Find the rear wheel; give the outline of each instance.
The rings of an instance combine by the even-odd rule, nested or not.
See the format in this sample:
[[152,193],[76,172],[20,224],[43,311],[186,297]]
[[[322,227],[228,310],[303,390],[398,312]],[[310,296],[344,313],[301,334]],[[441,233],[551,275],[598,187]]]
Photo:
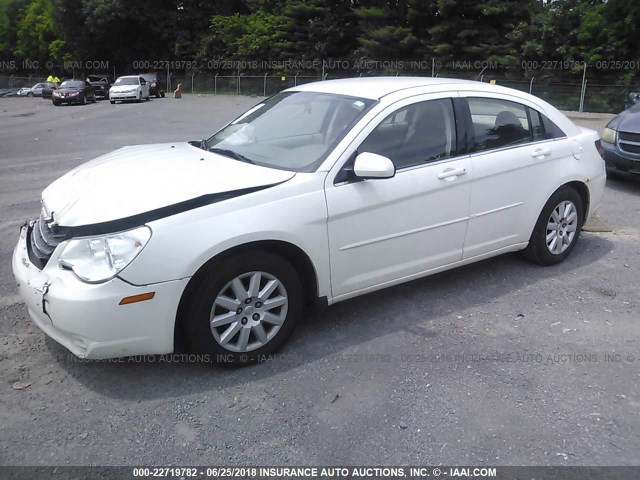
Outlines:
[[561,188],[553,194],[541,212],[524,254],[528,259],[545,266],[553,265],[562,262],[570,253],[578,241],[584,219],[584,207],[582,198],[575,189],[566,186]]
[[210,354],[218,363],[242,364],[258,361],[280,348],[293,331],[302,312],[303,306],[303,292],[299,275],[291,264],[279,256],[266,252],[254,252],[225,260],[210,267],[193,294],[187,311],[185,330],[190,346],[198,353]]

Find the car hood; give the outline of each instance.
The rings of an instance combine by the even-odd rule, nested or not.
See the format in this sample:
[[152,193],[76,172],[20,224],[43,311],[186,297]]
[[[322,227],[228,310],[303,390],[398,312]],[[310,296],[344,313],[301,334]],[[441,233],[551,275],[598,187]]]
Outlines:
[[87,162],[64,175],[46,188],[42,195],[43,208],[46,216],[51,216],[55,225],[72,227],[101,224],[155,212],[155,219],[180,212],[174,207],[181,206],[182,211],[211,203],[218,200],[280,183],[291,179],[296,173],[253,165],[199,149],[187,143],[168,143],[125,147]]
[[618,116],[618,124],[617,129],[621,131],[629,132],[640,133],[640,108],[632,108],[622,113]]

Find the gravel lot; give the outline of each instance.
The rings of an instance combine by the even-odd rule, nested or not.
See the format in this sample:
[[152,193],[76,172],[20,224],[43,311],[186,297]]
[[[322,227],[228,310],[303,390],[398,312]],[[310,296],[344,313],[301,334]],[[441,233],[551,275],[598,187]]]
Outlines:
[[[140,104],[55,107],[40,99],[0,99],[0,465],[311,464],[352,465],[375,464],[586,465],[640,465],[640,335],[638,286],[640,282],[640,183],[609,179],[600,219],[614,230],[610,233],[584,233],[572,256],[558,267],[542,268],[525,262],[517,255],[508,255],[348,301],[308,318],[274,361],[239,369],[176,361],[175,357],[157,358],[153,361],[81,362],[33,326],[17,294],[9,262],[20,224],[39,213],[39,194],[46,185],[76,165],[122,145],[201,139],[258,101],[251,97],[185,95],[182,100],[160,99]],[[575,115],[579,124],[600,129],[609,117],[602,115]]]

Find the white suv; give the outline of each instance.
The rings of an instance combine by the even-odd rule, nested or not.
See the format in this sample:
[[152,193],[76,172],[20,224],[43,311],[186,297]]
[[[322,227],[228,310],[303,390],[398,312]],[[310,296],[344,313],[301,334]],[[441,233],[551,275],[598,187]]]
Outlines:
[[230,362],[250,362],[281,347],[307,306],[329,304],[507,252],[522,250],[531,259],[547,266],[563,261],[575,246],[583,223],[601,202],[606,174],[596,132],[579,128],[546,102],[519,91],[481,83],[435,78],[364,78],[321,82],[289,89],[260,103],[205,141],[126,147],[82,165],[53,183],[43,193],[41,218],[24,225],[13,259],[13,270],[32,318],[45,332],[80,357],[95,358],[172,352],[179,336],[191,349]]

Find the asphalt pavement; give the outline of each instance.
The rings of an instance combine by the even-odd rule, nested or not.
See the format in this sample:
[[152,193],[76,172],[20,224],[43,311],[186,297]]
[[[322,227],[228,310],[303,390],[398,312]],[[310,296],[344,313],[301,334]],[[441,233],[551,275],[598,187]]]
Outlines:
[[[347,301],[306,318],[289,343],[267,363],[232,369],[196,362],[184,355],[97,362],[80,361],[43,334],[28,318],[26,308],[17,295],[10,263],[20,224],[38,215],[41,189],[65,172],[94,157],[124,145],[200,139],[213,132],[260,99],[234,96],[185,96],[180,100],[168,98],[123,105],[100,101],[94,105],[54,107],[43,99],[0,99],[0,434],[0,465],[165,465],[169,464],[296,465],[318,464],[341,465],[456,464],[503,465],[640,465],[640,334],[638,286],[640,282],[640,183],[608,179],[605,200],[598,217],[612,232],[584,233],[572,255],[562,265],[544,268],[523,261],[518,254],[507,255]],[[610,117],[575,115],[577,123],[600,129]]]

